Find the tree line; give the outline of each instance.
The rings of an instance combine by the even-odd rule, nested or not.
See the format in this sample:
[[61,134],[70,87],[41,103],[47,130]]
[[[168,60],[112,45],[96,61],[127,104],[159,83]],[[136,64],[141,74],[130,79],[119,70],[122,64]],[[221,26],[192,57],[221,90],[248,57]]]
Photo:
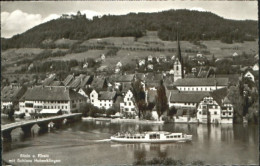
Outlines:
[[203,12],[184,10],[170,10],[156,13],[132,13],[125,15],[118,16],[110,15],[105,15],[100,18],[95,16],[92,21],[86,18],[70,19],[56,19],[39,25],[29,30],[22,34],[15,35],[10,39],[1,39],[3,50],[10,48],[33,47],[39,47],[44,40],[55,40],[63,38],[75,40],[81,40],[81,41],[93,38],[114,37],[121,37],[132,36],[138,38],[143,36],[147,30],[154,31],[158,31],[158,36],[163,40],[176,40],[177,22],[179,23],[180,40],[220,40],[227,43],[248,41],[249,40],[254,40],[257,36],[257,21],[253,21],[249,20],[243,21],[228,20],[209,12]]

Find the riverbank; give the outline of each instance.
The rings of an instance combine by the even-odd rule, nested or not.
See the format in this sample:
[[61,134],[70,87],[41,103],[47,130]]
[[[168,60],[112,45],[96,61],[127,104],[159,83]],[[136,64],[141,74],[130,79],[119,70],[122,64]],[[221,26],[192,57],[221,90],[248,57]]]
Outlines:
[[113,123],[129,123],[144,124],[164,124],[164,121],[157,121],[147,120],[131,119],[123,119],[117,118],[113,119],[109,118],[100,118],[86,117],[82,117],[82,120],[85,121],[101,121]]

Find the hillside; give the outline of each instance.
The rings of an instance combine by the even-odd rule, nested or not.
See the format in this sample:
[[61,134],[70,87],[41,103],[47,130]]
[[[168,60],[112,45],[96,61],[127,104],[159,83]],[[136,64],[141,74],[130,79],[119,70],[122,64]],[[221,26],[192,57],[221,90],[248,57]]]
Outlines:
[[115,37],[129,37],[142,38],[145,34],[146,30],[157,31],[158,35],[161,40],[175,40],[176,36],[176,23],[179,22],[179,31],[181,35],[181,40],[193,41],[196,40],[220,40],[227,43],[247,41],[251,41],[257,38],[257,21],[242,21],[228,20],[209,12],[203,12],[184,10],[171,10],[155,13],[140,13],[136,14],[132,13],[120,16],[106,15],[100,18],[94,17],[92,21],[84,18],[72,19],[61,19],[53,20],[37,26],[29,30],[22,34],[14,36],[10,39],[1,39],[3,50],[10,48],[37,47],[42,47],[42,43],[47,40],[54,41],[62,38],[81,41],[87,40],[92,38]]

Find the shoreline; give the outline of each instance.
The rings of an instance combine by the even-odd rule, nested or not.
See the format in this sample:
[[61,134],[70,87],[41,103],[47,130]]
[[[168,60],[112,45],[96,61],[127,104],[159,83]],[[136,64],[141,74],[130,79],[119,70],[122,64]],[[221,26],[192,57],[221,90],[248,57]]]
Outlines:
[[113,123],[131,123],[146,124],[164,124],[164,121],[155,121],[147,120],[131,119],[124,119],[116,118],[118,119],[106,118],[100,118],[86,117],[82,117],[82,121],[101,121]]

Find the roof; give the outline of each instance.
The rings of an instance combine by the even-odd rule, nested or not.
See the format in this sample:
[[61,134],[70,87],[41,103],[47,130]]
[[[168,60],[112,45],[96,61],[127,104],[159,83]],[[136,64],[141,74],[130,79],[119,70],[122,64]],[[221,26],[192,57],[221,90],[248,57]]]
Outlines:
[[227,88],[223,88],[215,90],[212,92],[210,92],[210,96],[212,96],[215,101],[220,105],[222,105],[222,102],[226,96],[227,96],[228,92]]
[[21,98],[24,93],[25,93],[26,89],[25,87],[18,86],[14,86],[10,85],[12,86],[5,86],[1,91],[1,101],[7,102],[11,101],[9,102],[13,101],[17,100],[17,101]]
[[60,111],[62,110],[59,109],[43,109],[39,112],[42,114],[56,114]]
[[66,87],[74,78],[74,75],[68,75],[63,82]]
[[122,92],[126,92],[130,89],[132,88],[132,84],[129,82],[126,82],[122,83]]
[[47,78],[43,81],[42,85],[47,86],[51,85],[56,79],[56,78],[57,77],[53,76],[49,78]]
[[63,82],[59,81],[54,81],[49,85],[52,86],[64,86]]
[[135,77],[140,80],[144,80],[145,78],[145,74],[143,73],[137,73],[136,72]]
[[182,78],[184,79],[179,79],[175,82],[174,83],[175,86],[215,86],[217,82],[218,87],[219,86],[228,86],[229,80],[228,78]]
[[106,79],[105,78],[101,78],[95,77],[92,82],[91,85],[94,89],[102,89],[105,83]]
[[173,90],[171,91],[170,92],[170,102],[175,103],[199,103],[204,97],[209,95],[209,92],[194,92],[192,91],[188,92],[184,91]]
[[81,99],[85,100],[85,97],[79,94],[71,89],[70,89],[63,86],[59,87],[37,87],[29,88],[23,97],[25,99],[23,100],[40,101],[64,101],[77,100]]
[[113,100],[115,98],[116,94],[116,92],[115,91],[111,92],[107,91],[103,91],[99,92],[99,96],[98,99],[101,100]]
[[224,77],[229,79],[229,81],[232,85],[236,85],[239,81],[240,74],[221,74],[219,75],[215,75],[216,78],[224,78]]
[[115,81],[118,82],[129,82],[133,81],[134,77],[134,74],[130,74],[126,75],[117,75],[119,76],[115,77]]

